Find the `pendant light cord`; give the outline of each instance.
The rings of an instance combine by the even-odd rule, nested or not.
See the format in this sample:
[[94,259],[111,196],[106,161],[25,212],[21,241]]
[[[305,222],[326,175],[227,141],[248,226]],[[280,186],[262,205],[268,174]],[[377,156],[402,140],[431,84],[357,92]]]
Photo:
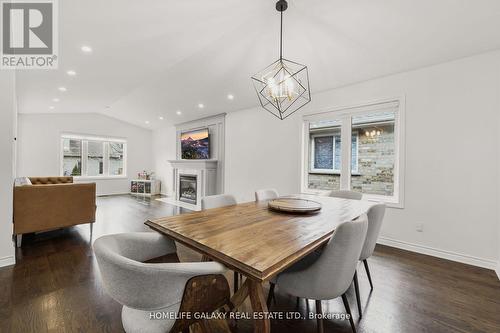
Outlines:
[[282,54],[283,42],[282,38],[283,40],[282,34],[283,36],[283,11],[281,11],[280,14],[281,18],[280,16],[280,60],[282,60]]

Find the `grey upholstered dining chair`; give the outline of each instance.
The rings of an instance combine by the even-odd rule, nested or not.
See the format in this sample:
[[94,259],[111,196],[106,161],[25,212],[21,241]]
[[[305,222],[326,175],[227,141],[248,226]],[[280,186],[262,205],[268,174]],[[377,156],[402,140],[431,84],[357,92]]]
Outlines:
[[[378,204],[373,206],[369,209],[367,213],[368,221],[368,226],[366,238],[361,252],[359,260],[363,261],[364,265],[370,284],[371,290],[373,290],[373,285],[367,259],[372,256],[379,236],[386,208],[385,204]],[[358,310],[361,317],[362,311],[361,306],[359,290],[359,284],[356,271],[354,278],[354,283],[356,295]]]
[[258,201],[262,201],[275,199],[279,197],[277,190],[273,189],[263,189],[255,191],[255,200]]
[[353,191],[345,190],[334,190],[328,195],[331,197],[335,197],[339,198],[357,200],[361,200],[362,198],[362,193]]
[[[222,194],[220,195],[215,195],[203,197],[201,201],[201,205],[203,210],[208,209],[223,207],[229,206],[238,204],[234,196],[229,194]],[[239,280],[243,278],[243,276],[234,271],[233,278],[233,289],[235,293],[238,289],[239,285]]]
[[[351,284],[366,236],[368,225],[366,213],[354,221],[342,223],[337,227],[329,241],[321,252],[314,252],[277,276],[271,285],[270,293],[274,292],[275,284],[281,291],[298,297],[316,300],[316,314],[322,314],[321,300],[329,300],[341,296],[346,310],[350,317],[350,323],[354,333],[356,330],[347,298],[345,294]],[[323,320],[318,317],[318,332],[323,332]]]
[[237,202],[234,196],[229,194],[223,194],[219,195],[215,195],[203,197],[201,201],[201,205],[203,210],[207,209],[223,207],[237,204]]
[[[186,284],[193,277],[215,274],[225,274],[226,268],[217,262],[167,263],[143,263],[145,261],[171,253],[175,253],[176,249],[174,241],[156,232],[136,232],[102,236],[94,242],[93,247],[101,274],[104,287],[114,300],[123,305],[122,312],[122,322],[124,330],[128,333],[143,332],[155,333],[168,332],[175,323],[175,319],[166,318],[151,320],[149,315],[154,312],[169,313],[179,312]],[[229,298],[229,287],[226,292]]]

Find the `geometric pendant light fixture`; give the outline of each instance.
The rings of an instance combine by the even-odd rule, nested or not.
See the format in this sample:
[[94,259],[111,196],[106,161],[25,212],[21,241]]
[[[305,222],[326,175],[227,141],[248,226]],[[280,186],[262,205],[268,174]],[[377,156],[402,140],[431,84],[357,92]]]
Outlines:
[[279,0],[276,4],[276,8],[280,13],[280,40],[279,59],[256,74],[252,76],[254,87],[262,107],[277,117],[282,120],[286,118],[311,101],[311,95],[309,85],[309,80],[307,66],[283,58],[283,12],[287,9],[288,5],[285,0]]

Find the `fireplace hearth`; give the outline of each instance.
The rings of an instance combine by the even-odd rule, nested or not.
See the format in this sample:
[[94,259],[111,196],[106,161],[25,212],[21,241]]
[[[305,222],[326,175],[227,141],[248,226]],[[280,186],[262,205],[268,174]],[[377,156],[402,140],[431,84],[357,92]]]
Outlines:
[[197,175],[180,175],[179,180],[179,200],[188,203],[196,205],[197,203]]

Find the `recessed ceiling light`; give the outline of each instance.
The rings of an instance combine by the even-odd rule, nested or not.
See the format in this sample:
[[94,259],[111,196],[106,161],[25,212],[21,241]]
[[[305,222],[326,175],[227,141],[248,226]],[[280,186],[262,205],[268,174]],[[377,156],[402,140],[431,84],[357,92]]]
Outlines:
[[164,117],[163,116],[159,116],[159,120],[164,120]]
[[90,46],[84,45],[85,46],[81,46],[81,50],[85,53],[90,53],[92,52],[92,48]]
[[234,99],[234,95],[230,94],[228,94],[227,97],[227,99],[232,100]]
[[58,90],[62,92],[66,92],[67,90],[67,88],[65,87],[58,87]]
[[49,106],[50,111],[51,110],[55,109],[55,107],[53,106]]
[[183,113],[179,110],[177,110],[176,113],[177,115],[181,115]]
[[75,76],[76,75],[76,71],[72,70],[69,70],[65,73],[67,73],[67,75],[71,76]]
[[204,108],[204,104],[200,103],[198,105],[199,108]]
[[58,102],[61,100],[58,98],[53,98],[52,101],[54,102]]
[[151,122],[146,120],[145,123],[145,124],[149,124]]

